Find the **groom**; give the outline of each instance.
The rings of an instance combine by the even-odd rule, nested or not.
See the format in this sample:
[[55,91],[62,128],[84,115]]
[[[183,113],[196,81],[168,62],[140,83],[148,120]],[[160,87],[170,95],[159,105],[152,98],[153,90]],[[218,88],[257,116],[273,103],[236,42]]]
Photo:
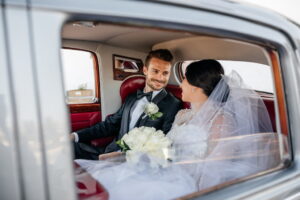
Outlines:
[[[170,130],[176,114],[181,107],[181,102],[171,94],[164,89],[167,84],[168,83],[171,71],[171,64],[173,57],[169,50],[163,49],[157,49],[159,50],[150,51],[146,58],[144,67],[143,68],[143,72],[146,77],[146,83],[144,91],[138,91],[128,96],[119,110],[114,114],[106,118],[105,121],[98,123],[91,127],[72,133],[70,137],[74,141],[75,159],[88,159],[97,160],[99,155],[100,154],[118,151],[120,150],[119,146],[115,142],[123,137],[122,136],[135,127],[145,126],[152,127],[161,130],[166,134]],[[151,102],[156,104],[163,115],[155,119],[151,119],[144,111],[144,108]],[[105,148],[92,146],[88,144],[91,140],[106,137],[115,135],[115,139]]]

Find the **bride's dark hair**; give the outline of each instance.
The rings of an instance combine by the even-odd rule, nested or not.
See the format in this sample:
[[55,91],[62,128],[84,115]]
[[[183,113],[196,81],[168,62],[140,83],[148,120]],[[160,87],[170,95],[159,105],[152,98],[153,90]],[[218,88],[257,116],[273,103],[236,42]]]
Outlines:
[[224,70],[222,66],[218,61],[211,59],[205,59],[203,60],[197,61],[192,63],[188,65],[186,69],[185,76],[188,82],[192,85],[203,89],[204,93],[208,96],[210,96],[210,95],[216,86],[222,78],[222,75],[224,75]]

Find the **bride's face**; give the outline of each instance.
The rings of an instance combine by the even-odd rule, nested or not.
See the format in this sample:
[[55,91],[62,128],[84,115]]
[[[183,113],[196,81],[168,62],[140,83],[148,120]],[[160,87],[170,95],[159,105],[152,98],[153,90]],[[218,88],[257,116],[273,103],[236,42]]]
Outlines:
[[195,103],[202,103],[206,101],[208,97],[205,94],[202,88],[197,87],[190,84],[189,83],[185,78],[182,82],[180,86],[182,89],[182,99],[184,102]]

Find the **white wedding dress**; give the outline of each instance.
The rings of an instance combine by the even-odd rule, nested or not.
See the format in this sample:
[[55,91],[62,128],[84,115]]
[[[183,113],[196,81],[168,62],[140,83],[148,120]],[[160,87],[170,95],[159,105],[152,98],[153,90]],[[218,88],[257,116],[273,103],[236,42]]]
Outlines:
[[[105,161],[75,160],[81,167],[87,171],[106,188],[109,194],[109,200],[116,200],[139,199],[142,200],[173,199],[194,192],[198,190],[195,180],[189,172],[188,169],[178,165],[172,165],[172,164],[165,168],[160,167],[156,168],[150,167],[147,155],[142,156],[138,165],[122,161],[122,158],[118,157]],[[167,136],[171,138],[174,144],[177,139],[181,140],[183,136],[181,130],[187,130],[189,125],[183,124],[179,125],[175,122],[172,129]],[[191,153],[196,151],[186,147],[182,153]],[[187,110],[183,110],[185,113],[185,117],[187,117]],[[176,144],[182,145],[180,142]],[[203,146],[206,150],[206,145]]]
[[[172,199],[213,186],[228,181],[250,175],[275,166],[279,162],[271,156],[261,156],[261,151],[266,155],[271,151],[271,144],[275,135],[272,131],[272,126],[265,105],[261,99],[254,91],[243,89],[243,84],[239,76],[235,72],[229,77],[225,77],[221,80],[207,100],[198,110],[194,108],[182,110],[177,114],[171,130],[167,135],[172,141],[172,146],[173,158],[168,167],[150,167],[149,162],[150,158],[146,155],[141,156],[138,164],[133,164],[125,161],[121,161],[116,158],[104,161],[75,160],[79,165],[88,172],[106,188],[109,194],[109,199],[115,200],[130,199],[151,200],[162,199]],[[261,132],[272,132],[265,138],[262,146],[257,141],[261,139]]]

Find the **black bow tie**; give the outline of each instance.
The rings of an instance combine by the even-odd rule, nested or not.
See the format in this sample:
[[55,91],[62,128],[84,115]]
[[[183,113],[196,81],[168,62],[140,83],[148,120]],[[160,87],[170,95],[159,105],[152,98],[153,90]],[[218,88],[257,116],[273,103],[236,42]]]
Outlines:
[[140,98],[146,97],[149,102],[151,102],[152,96],[152,92],[145,93],[140,90],[138,90],[137,93],[137,99],[142,99]]

